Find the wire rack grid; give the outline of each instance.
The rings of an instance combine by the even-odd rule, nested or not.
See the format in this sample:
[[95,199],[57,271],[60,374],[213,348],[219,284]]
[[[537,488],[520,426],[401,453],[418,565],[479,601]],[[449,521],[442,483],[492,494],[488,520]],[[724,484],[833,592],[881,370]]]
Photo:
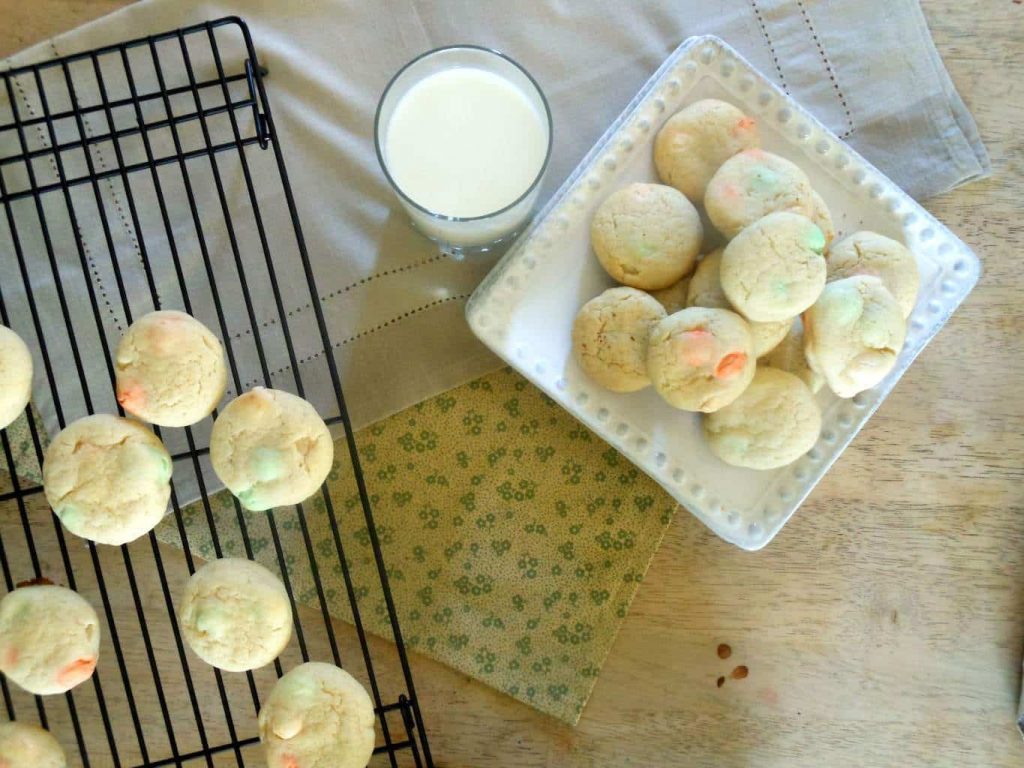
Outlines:
[[[37,353],[54,423],[59,429],[83,414],[115,410],[113,350],[119,332],[149,309],[209,310],[207,322],[223,339],[235,394],[252,380],[281,387],[280,370],[273,371],[265,350],[283,344],[289,357],[290,389],[302,397],[306,388],[294,341],[300,335],[318,340],[317,364],[325,367],[335,394],[332,403],[315,403],[329,425],[343,432],[376,567],[376,589],[382,594],[393,643],[367,633],[338,520],[347,512],[322,488],[322,509],[333,529],[332,547],[313,546],[307,524],[310,502],[262,518],[296,617],[292,643],[272,668],[232,676],[206,666],[186,650],[175,619],[175,598],[196,566],[182,514],[185,501],[198,496],[216,556],[223,555],[224,523],[216,521],[207,487],[209,422],[160,435],[173,447],[172,518],[182,545],[181,553],[159,542],[154,533],[123,547],[102,547],[68,536],[46,505],[38,475],[43,460],[45,431],[27,410],[28,441],[19,447],[7,430],[0,433],[5,476],[0,472],[0,562],[7,591],[24,580],[49,578],[79,591],[100,609],[105,630],[100,665],[90,682],[61,697],[32,697],[0,678],[0,690],[9,719],[34,720],[49,728],[85,766],[258,765],[256,713],[274,681],[293,664],[312,659],[342,663],[366,685],[376,706],[378,740],[373,765],[433,765],[331,343],[263,79],[249,29],[234,16],[0,72],[0,204],[0,322],[16,329]],[[233,500],[233,523],[249,558],[254,557],[254,517]],[[285,552],[278,527],[284,513],[300,528],[307,552]],[[290,573],[305,567],[315,588],[314,609],[300,606]],[[340,572],[345,595],[329,595],[321,575]],[[332,620],[332,599],[346,599],[352,624]],[[312,310],[296,319],[296,303]]]

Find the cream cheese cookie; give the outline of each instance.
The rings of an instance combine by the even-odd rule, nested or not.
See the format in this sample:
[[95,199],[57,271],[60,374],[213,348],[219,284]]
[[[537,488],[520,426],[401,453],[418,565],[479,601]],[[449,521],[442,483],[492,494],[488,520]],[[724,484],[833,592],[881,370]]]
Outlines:
[[904,245],[895,240],[870,231],[858,231],[846,236],[832,245],[827,254],[828,281],[836,280],[859,274],[876,276],[880,279],[899,304],[904,317],[909,317],[915,305],[920,283],[920,277],[915,257]]
[[[691,279],[687,297],[687,306],[696,306],[727,309],[736,311],[721,287],[720,272],[722,257],[722,248],[703,257]],[[790,327],[792,321],[757,322],[748,320],[755,358],[762,356],[771,350],[784,338]]]
[[25,409],[31,397],[33,363],[30,351],[20,336],[8,327],[0,325],[0,429],[4,429],[17,419]]
[[260,564],[243,558],[222,558],[208,563],[195,572],[188,581],[178,609],[178,615],[183,637],[195,653],[208,664],[226,671],[241,672],[256,669],[272,662],[286,647],[291,636],[292,614],[287,592],[280,579]]
[[657,300],[642,291],[626,287],[608,289],[582,306],[574,322],[572,334],[574,357],[588,376],[603,387],[616,392],[633,392],[648,386],[650,382],[646,368],[647,345],[651,326],[666,316],[665,310]]
[[811,392],[816,394],[823,386],[824,380],[821,376],[811,369],[807,361],[804,349],[804,335],[802,319],[798,316],[792,322],[788,333],[776,347],[759,359],[758,364],[786,371],[795,375],[808,386]]
[[0,600],[0,669],[6,677],[28,692],[38,695],[63,694],[91,677],[98,659],[100,639],[100,625],[96,612],[84,598],[70,589],[54,585],[35,585],[17,588]]
[[258,511],[300,503],[317,491],[328,475],[333,461],[333,443],[329,430],[312,405],[303,399],[284,391],[256,387],[231,402],[220,414],[213,426],[210,443],[210,457],[215,473],[248,510]]
[[827,284],[819,299],[804,315],[805,353],[812,369],[823,376],[830,389],[840,397],[849,398],[879,383],[894,366],[905,339],[905,320],[898,303],[879,278],[873,276],[857,275]]
[[655,137],[654,160],[658,175],[662,182],[676,188],[694,203],[702,202],[707,184],[722,163],[737,152],[759,146],[760,141],[756,121],[731,104],[715,99],[704,99],[688,106],[668,119]]
[[67,768],[66,756],[58,741],[46,730],[37,725],[19,722],[0,722],[0,768]]
[[772,212],[791,211],[806,214],[810,212],[812,191],[807,175],[793,163],[777,155],[758,149],[751,149],[738,153],[724,162],[709,182],[704,199],[705,208],[712,223],[722,234],[731,239],[743,229]]
[[754,375],[755,362],[749,328],[745,320],[734,312],[723,309],[692,307],[668,316],[653,327],[649,341],[647,363],[652,384],[660,396],[673,407],[689,411],[712,412],[731,402],[742,393]]
[[259,712],[258,723],[260,738],[265,750],[268,768],[365,768],[372,755],[375,743],[375,716],[372,702],[362,685],[347,672],[333,665],[317,662],[308,662],[293,669],[280,678]]
[[710,449],[721,459],[731,465],[761,470],[776,468],[791,463],[812,448],[821,430],[821,412],[808,387],[793,374],[769,367],[760,367],[744,392],[732,403],[705,417],[704,427]]
[[598,260],[611,277],[627,286],[647,290],[665,289],[691,272],[701,245],[703,233],[698,212],[683,194],[671,187],[655,184],[633,183],[613,193],[600,205],[591,222],[591,241]]
[[43,470],[44,492],[50,505],[67,530],[76,535],[101,544],[118,545],[130,542],[153,529],[165,515],[170,497],[171,457],[158,437],[145,426],[135,421],[108,414],[98,414],[82,418],[70,424],[54,438],[46,452]]
[[126,412],[157,426],[180,427],[192,425],[210,414],[223,396],[227,385],[227,370],[223,349],[219,340],[208,328],[191,316],[183,312],[164,310],[149,313],[133,323],[119,342],[115,357],[117,399]]
[[805,216],[787,212],[776,212],[768,215],[746,228],[729,243],[723,252],[720,275],[722,287],[731,304],[748,319],[761,322],[789,320],[807,309],[818,297],[826,281],[826,264],[823,255],[825,240],[822,231]]
[[687,296],[691,277],[688,275],[667,288],[648,292],[650,296],[659,302],[665,310],[666,314],[672,314],[683,309],[687,306]]

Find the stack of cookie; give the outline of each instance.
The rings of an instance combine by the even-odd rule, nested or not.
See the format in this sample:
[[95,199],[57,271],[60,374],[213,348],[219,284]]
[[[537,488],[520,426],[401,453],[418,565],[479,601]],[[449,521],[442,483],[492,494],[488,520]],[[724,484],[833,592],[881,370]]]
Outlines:
[[[118,344],[114,366],[118,402],[130,418],[109,414],[93,414],[70,423],[50,444],[43,463],[43,493],[67,531],[97,544],[124,545],[150,532],[166,513],[171,494],[172,458],[159,436],[141,422],[163,427],[188,427],[211,415],[226,392],[228,371],[221,341],[199,321],[181,311],[156,311],[135,321]],[[214,471],[247,510],[259,511],[303,502],[323,484],[333,464],[333,442],[328,428],[310,403],[287,392],[257,387],[231,401],[216,418],[211,434],[210,457]],[[206,564],[192,575],[177,606],[181,635],[200,659],[221,670],[241,673],[270,664],[282,653],[292,636],[292,600],[280,579],[264,567],[246,559],[224,558]],[[375,716],[370,698],[357,679],[333,665],[310,662],[292,669],[278,683],[259,713],[260,732],[271,766],[331,764],[359,768],[368,764],[375,744]],[[61,694],[91,678],[100,654],[100,623],[94,608],[75,591],[48,583],[29,583],[0,599],[0,673],[36,696]],[[6,427],[25,409],[31,395],[32,355],[23,341],[11,330],[0,325],[0,430]],[[0,725],[0,765],[52,768],[66,765],[59,744],[46,730],[13,723]]]
[[655,138],[654,161],[661,184],[633,183],[611,194],[597,210],[591,224],[591,245],[604,270],[621,285],[590,300],[580,309],[573,327],[573,352],[583,371],[599,385],[616,392],[635,392],[649,385],[672,407],[704,414],[705,433],[712,451],[729,465],[768,470],[793,462],[813,446],[821,428],[821,412],[814,396],[824,384],[844,399],[877,385],[894,366],[904,341],[906,320],[915,305],[919,281],[916,259],[902,244],[874,232],[857,231],[837,241],[831,211],[801,169],[787,159],[761,149],[756,121],[728,103],[710,99],[697,102],[668,119]]

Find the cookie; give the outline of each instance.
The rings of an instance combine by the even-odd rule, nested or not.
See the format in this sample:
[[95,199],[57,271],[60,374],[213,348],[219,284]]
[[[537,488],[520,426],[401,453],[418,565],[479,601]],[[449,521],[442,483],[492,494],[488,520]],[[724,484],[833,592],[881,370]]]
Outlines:
[[812,189],[808,204],[808,207],[804,214],[821,229],[825,237],[826,246],[834,240],[836,234],[835,227],[831,212],[827,204],[817,191]]
[[183,637],[194,652],[206,663],[225,671],[240,672],[256,669],[270,663],[279,656],[289,642],[292,626],[292,612],[287,592],[280,579],[259,563],[240,558],[222,558],[208,563],[195,572],[188,581],[178,608],[178,617]]
[[96,543],[118,545],[130,542],[152,530],[164,516],[170,499],[171,457],[158,437],[143,425],[135,421],[108,414],[98,414],[82,418],[70,424],[54,438],[46,452],[43,470],[44,493],[51,507],[68,531]]
[[37,725],[19,722],[0,722],[0,768],[67,768],[66,756],[58,741],[46,730]]
[[308,662],[291,670],[279,679],[258,714],[259,735],[265,751],[267,768],[365,768],[371,757],[375,742],[375,716],[372,702],[362,685],[347,672],[333,665],[317,662]]
[[183,312],[166,310],[149,313],[133,323],[122,338],[116,350],[115,365],[117,399],[124,410],[142,420],[159,426],[180,427],[192,425],[210,414],[223,396],[227,385],[227,368],[221,343],[209,329],[193,317]]
[[598,384],[614,392],[633,392],[648,386],[650,382],[646,368],[648,336],[652,325],[667,315],[661,304],[649,295],[633,288],[620,287],[609,289],[584,304],[577,315],[572,332],[574,356],[585,373]]
[[711,451],[725,462],[734,466],[763,470],[777,468],[793,462],[813,447],[821,430],[821,412],[808,387],[793,374],[769,367],[759,367],[747,389],[732,403],[704,418],[704,429]]
[[905,321],[899,304],[878,277],[857,275],[827,284],[818,300],[804,315],[805,349],[807,360],[813,370],[823,376],[830,389],[840,397],[848,398],[879,383],[894,366],[905,339]]
[[23,689],[37,695],[54,695],[68,691],[91,677],[98,659],[100,639],[100,625],[96,612],[88,602],[77,593],[64,587],[52,585],[37,585],[17,588],[0,600],[0,672]]
[[726,160],[708,183],[704,199],[704,206],[711,221],[722,234],[731,239],[743,229],[769,214],[778,211],[790,211],[806,214],[810,211],[812,191],[807,175],[793,163],[777,155],[758,149],[743,151]]
[[689,411],[712,412],[726,405],[740,395],[754,375],[755,364],[749,327],[744,319],[732,311],[723,309],[691,307],[669,316],[653,327],[649,341],[647,363],[652,384],[660,396],[673,407]]
[[655,184],[633,183],[615,192],[600,205],[591,222],[591,241],[598,260],[611,277],[627,286],[647,290],[665,289],[691,272],[701,245],[703,233],[698,212],[684,195],[671,187]]
[[[721,287],[720,272],[722,256],[722,248],[703,256],[691,278],[687,298],[687,306],[699,306],[735,310]],[[789,330],[792,321],[758,322],[748,320],[753,346],[753,353],[756,358],[766,354],[780,342]]]
[[30,351],[21,338],[9,328],[0,324],[0,429],[4,429],[19,417],[28,405],[31,395],[33,368],[33,363]]
[[651,296],[661,304],[667,314],[671,314],[675,312],[679,311],[687,306],[687,296],[691,277],[688,275],[667,288],[649,292]]
[[758,360],[758,364],[786,371],[795,375],[808,386],[811,392],[816,394],[824,384],[824,379],[811,369],[807,361],[804,349],[804,337],[803,324],[801,318],[797,317],[792,322],[788,333],[776,347]]
[[318,490],[330,471],[333,460],[333,443],[329,430],[312,405],[303,399],[284,391],[256,387],[227,404],[214,423],[210,441],[210,459],[216,475],[248,510],[263,511],[274,507],[299,504]]
[[826,243],[822,231],[805,216],[787,212],[776,212],[766,216],[745,229],[728,244],[723,252],[720,277],[723,290],[732,305],[749,320],[764,322],[789,320],[802,312],[814,303],[825,284],[827,267],[822,252]]
[[919,288],[920,278],[916,258],[905,246],[897,241],[871,231],[859,231],[848,235],[832,245],[827,254],[828,281],[836,280],[859,274],[876,276],[880,279],[899,304],[904,317],[909,317],[914,308]]
[[759,146],[760,140],[756,121],[731,104],[715,99],[703,99],[681,110],[667,120],[656,136],[654,146],[654,161],[659,178],[663,183],[676,188],[696,204],[702,201],[707,184],[722,163],[737,152]]

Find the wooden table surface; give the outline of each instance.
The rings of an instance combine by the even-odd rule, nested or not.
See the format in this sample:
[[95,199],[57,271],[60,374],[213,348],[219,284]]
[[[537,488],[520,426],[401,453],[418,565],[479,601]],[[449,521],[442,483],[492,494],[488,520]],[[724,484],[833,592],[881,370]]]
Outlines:
[[[1024,7],[1016,0],[929,0],[923,4],[939,51],[977,122],[993,160],[993,177],[927,201],[925,206],[976,249],[984,264],[982,280],[959,312],[926,350],[802,509],[767,550],[750,555],[724,543],[688,514],[677,515],[638,595],[578,727],[563,725],[425,658],[414,658],[432,748],[440,766],[620,766],[1021,765],[1024,749],[1014,726],[1024,644],[1024,520],[1024,272]],[[0,0],[0,56],[114,10],[123,0]],[[749,678],[716,688],[715,680],[738,663],[749,667]],[[714,651],[720,641],[732,646],[733,658],[721,662]]]

